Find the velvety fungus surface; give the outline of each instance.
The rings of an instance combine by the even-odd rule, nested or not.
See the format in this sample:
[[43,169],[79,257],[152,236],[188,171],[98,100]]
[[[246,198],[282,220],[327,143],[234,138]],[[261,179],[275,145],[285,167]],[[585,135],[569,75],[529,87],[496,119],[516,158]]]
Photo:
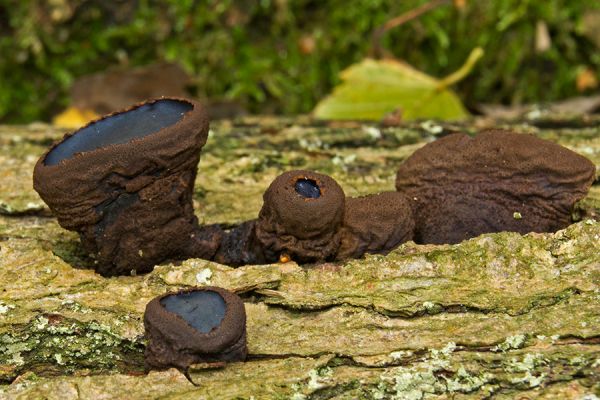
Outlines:
[[334,258],[340,239],[339,228],[343,220],[345,196],[343,190],[336,181],[327,175],[305,170],[294,170],[283,173],[274,180],[263,195],[263,203],[255,229],[257,239],[263,248],[267,260],[278,260],[281,253],[285,253],[298,262],[317,262]]
[[40,158],[35,166],[33,179],[34,187],[56,216],[62,227],[79,232],[84,251],[95,256],[95,271],[107,276],[149,271],[157,264],[169,258],[194,257],[211,258],[218,247],[220,234],[218,230],[199,232],[192,204],[192,193],[201,149],[206,142],[208,131],[208,118],[200,105],[192,100],[162,98],[149,101],[122,111],[108,115],[65,137]]
[[510,231],[522,233],[535,232],[552,232],[567,227],[572,221],[571,214],[575,203],[586,195],[594,179],[595,167],[591,161],[560,145],[529,135],[500,130],[481,132],[475,138],[464,134],[453,134],[430,143],[413,153],[398,169],[395,188],[409,199],[415,216],[415,241],[419,243],[455,243],[484,233]]
[[355,198],[347,198],[342,231],[342,240],[336,258],[340,260],[361,257],[366,253],[387,253],[400,244],[412,239],[415,224],[409,201],[400,192],[386,192]]

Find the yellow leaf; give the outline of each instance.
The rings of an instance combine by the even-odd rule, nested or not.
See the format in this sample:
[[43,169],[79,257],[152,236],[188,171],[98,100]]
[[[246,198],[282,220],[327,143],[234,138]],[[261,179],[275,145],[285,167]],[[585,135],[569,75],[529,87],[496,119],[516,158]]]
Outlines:
[[595,89],[598,85],[598,80],[596,77],[596,75],[592,69],[587,67],[578,72],[576,79],[576,87],[579,92],[583,92],[589,89]]
[[52,121],[53,125],[63,128],[74,129],[80,128],[86,124],[90,121],[99,117],[94,111],[87,109],[81,109],[74,107],[69,107],[62,112],[54,117]]
[[483,52],[480,48],[476,48],[471,54],[464,66],[454,73],[443,79],[439,80],[417,70],[407,64],[392,60],[383,60],[365,59],[341,72],[342,83],[334,89],[333,93],[321,101],[314,110],[315,117],[323,119],[342,119],[379,120],[387,113],[400,110],[403,119],[430,118],[455,120],[467,117],[468,113],[455,93],[447,88],[468,74]]

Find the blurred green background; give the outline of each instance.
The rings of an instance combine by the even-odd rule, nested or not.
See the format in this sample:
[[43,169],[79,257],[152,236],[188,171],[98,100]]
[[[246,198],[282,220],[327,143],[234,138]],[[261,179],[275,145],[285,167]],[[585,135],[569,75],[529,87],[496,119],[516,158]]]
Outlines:
[[[159,61],[177,61],[193,77],[192,94],[205,99],[234,101],[250,112],[291,114],[309,112],[339,81],[339,71],[369,55],[372,31],[390,19],[425,2],[388,0],[121,0],[113,1],[91,0],[0,0],[0,121],[12,123],[49,119],[70,104],[69,89],[77,77],[115,67],[131,68]],[[433,76],[442,77],[459,68],[474,47],[482,46],[485,56],[466,79],[454,88],[468,107],[483,103],[514,104],[551,101],[596,91],[600,68],[600,2],[585,0],[513,0],[465,1],[464,8],[446,5],[386,34],[383,44],[394,56]]]

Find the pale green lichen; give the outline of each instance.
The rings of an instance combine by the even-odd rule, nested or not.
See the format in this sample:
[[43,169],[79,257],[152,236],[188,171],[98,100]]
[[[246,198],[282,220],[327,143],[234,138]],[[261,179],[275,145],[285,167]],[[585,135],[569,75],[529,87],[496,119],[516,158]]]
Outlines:
[[505,341],[491,348],[491,351],[500,352],[498,351],[505,352],[512,349],[518,349],[524,346],[527,339],[527,336],[523,334],[517,334],[519,335],[510,336],[505,339]]
[[456,373],[454,377],[446,380],[446,388],[448,392],[457,392],[468,393],[476,390],[492,380],[493,375],[489,373],[485,373],[473,374],[469,372],[461,365]]
[[322,367],[309,371],[309,380],[307,384],[308,389],[312,391],[322,388],[327,386],[327,378],[332,375],[332,369],[329,367]]
[[381,130],[376,127],[372,126],[365,126],[364,125],[363,130],[371,139],[376,140],[381,139],[382,135]]
[[15,308],[16,307],[12,304],[5,304],[1,302],[0,303],[0,314],[5,314],[9,312],[11,310]]
[[196,274],[196,280],[198,284],[203,285],[209,285],[210,283],[210,279],[212,276],[212,271],[210,268],[206,268]]
[[[416,364],[410,367],[397,367],[392,372],[380,375],[380,382],[369,391],[374,398],[408,399],[423,399],[430,395],[458,392],[467,393],[477,390],[493,378],[493,374],[470,374],[461,363],[458,368],[451,376],[446,376],[452,369],[453,362],[451,358],[457,347],[455,343],[450,342],[440,349],[430,349],[429,355],[423,358]],[[437,374],[441,371],[445,371],[445,374]]]
[[338,154],[332,158],[332,164],[341,168],[345,171],[347,171],[352,164],[356,161],[356,156],[355,154],[345,155],[347,156],[342,156]]
[[[76,302],[76,301],[70,299],[66,299],[61,302],[61,305],[70,310],[77,313],[86,314],[93,313],[92,309]],[[121,322],[117,320],[115,323],[119,323]]]
[[541,354],[537,354],[527,353],[520,360],[514,357],[509,358],[504,368],[508,372],[530,372],[536,368],[545,365],[549,362]]
[[588,394],[586,394],[577,400],[600,400],[600,396],[599,398],[597,395],[590,393]]
[[531,388],[539,386],[544,380],[546,376],[546,374],[542,373],[538,376],[534,376],[530,371],[527,371],[523,377],[519,377],[511,379],[511,383],[515,384],[524,383],[528,384]]
[[48,321],[49,322],[47,318],[43,316],[39,316],[37,319],[37,321],[35,321],[33,327],[37,330],[39,331],[44,329],[48,325]]
[[4,333],[0,338],[0,363],[20,367],[26,364],[36,365],[53,364],[67,372],[72,371],[83,366],[100,371],[113,369],[120,364],[128,364],[133,366],[133,370],[141,368],[141,352],[143,348],[140,343],[126,341],[111,332],[110,327],[93,322],[86,324],[82,324],[75,321],[59,320],[49,320],[54,317],[39,316],[26,327],[19,331]]
[[443,392],[444,388],[442,384],[438,382],[434,375],[430,372],[420,372],[406,371],[397,373],[394,377],[394,383],[391,389],[393,393],[391,398],[395,399],[418,400],[423,398],[427,395],[432,395],[438,393]]
[[430,133],[435,135],[440,133],[443,132],[443,126],[442,126],[431,120],[423,121],[420,125],[421,128]]
[[396,361],[413,356],[414,353],[411,351],[406,351],[400,350],[402,351],[395,351],[390,353],[389,355],[392,359]]

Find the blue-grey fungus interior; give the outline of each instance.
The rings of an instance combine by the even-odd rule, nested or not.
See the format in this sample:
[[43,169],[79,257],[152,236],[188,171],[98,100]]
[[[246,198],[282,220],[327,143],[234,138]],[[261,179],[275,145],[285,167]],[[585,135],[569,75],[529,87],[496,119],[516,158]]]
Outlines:
[[302,196],[306,198],[319,198],[321,194],[320,189],[316,181],[309,179],[304,178],[302,179],[298,179],[295,184],[295,191]]
[[193,105],[187,102],[169,99],[163,99],[155,102],[146,104],[128,111],[110,116],[93,123],[81,129],[50,151],[44,161],[45,165],[56,165],[62,160],[70,158],[76,153],[95,150],[110,145],[122,144],[138,138],[150,135],[166,127],[174,124],[183,118],[184,114],[192,109]]
[[226,309],[226,304],[221,295],[216,292],[206,290],[204,291],[198,291],[186,292],[167,296],[160,300],[161,305],[168,311],[178,315],[186,321],[191,326],[203,333],[207,333],[220,325],[225,315]]

